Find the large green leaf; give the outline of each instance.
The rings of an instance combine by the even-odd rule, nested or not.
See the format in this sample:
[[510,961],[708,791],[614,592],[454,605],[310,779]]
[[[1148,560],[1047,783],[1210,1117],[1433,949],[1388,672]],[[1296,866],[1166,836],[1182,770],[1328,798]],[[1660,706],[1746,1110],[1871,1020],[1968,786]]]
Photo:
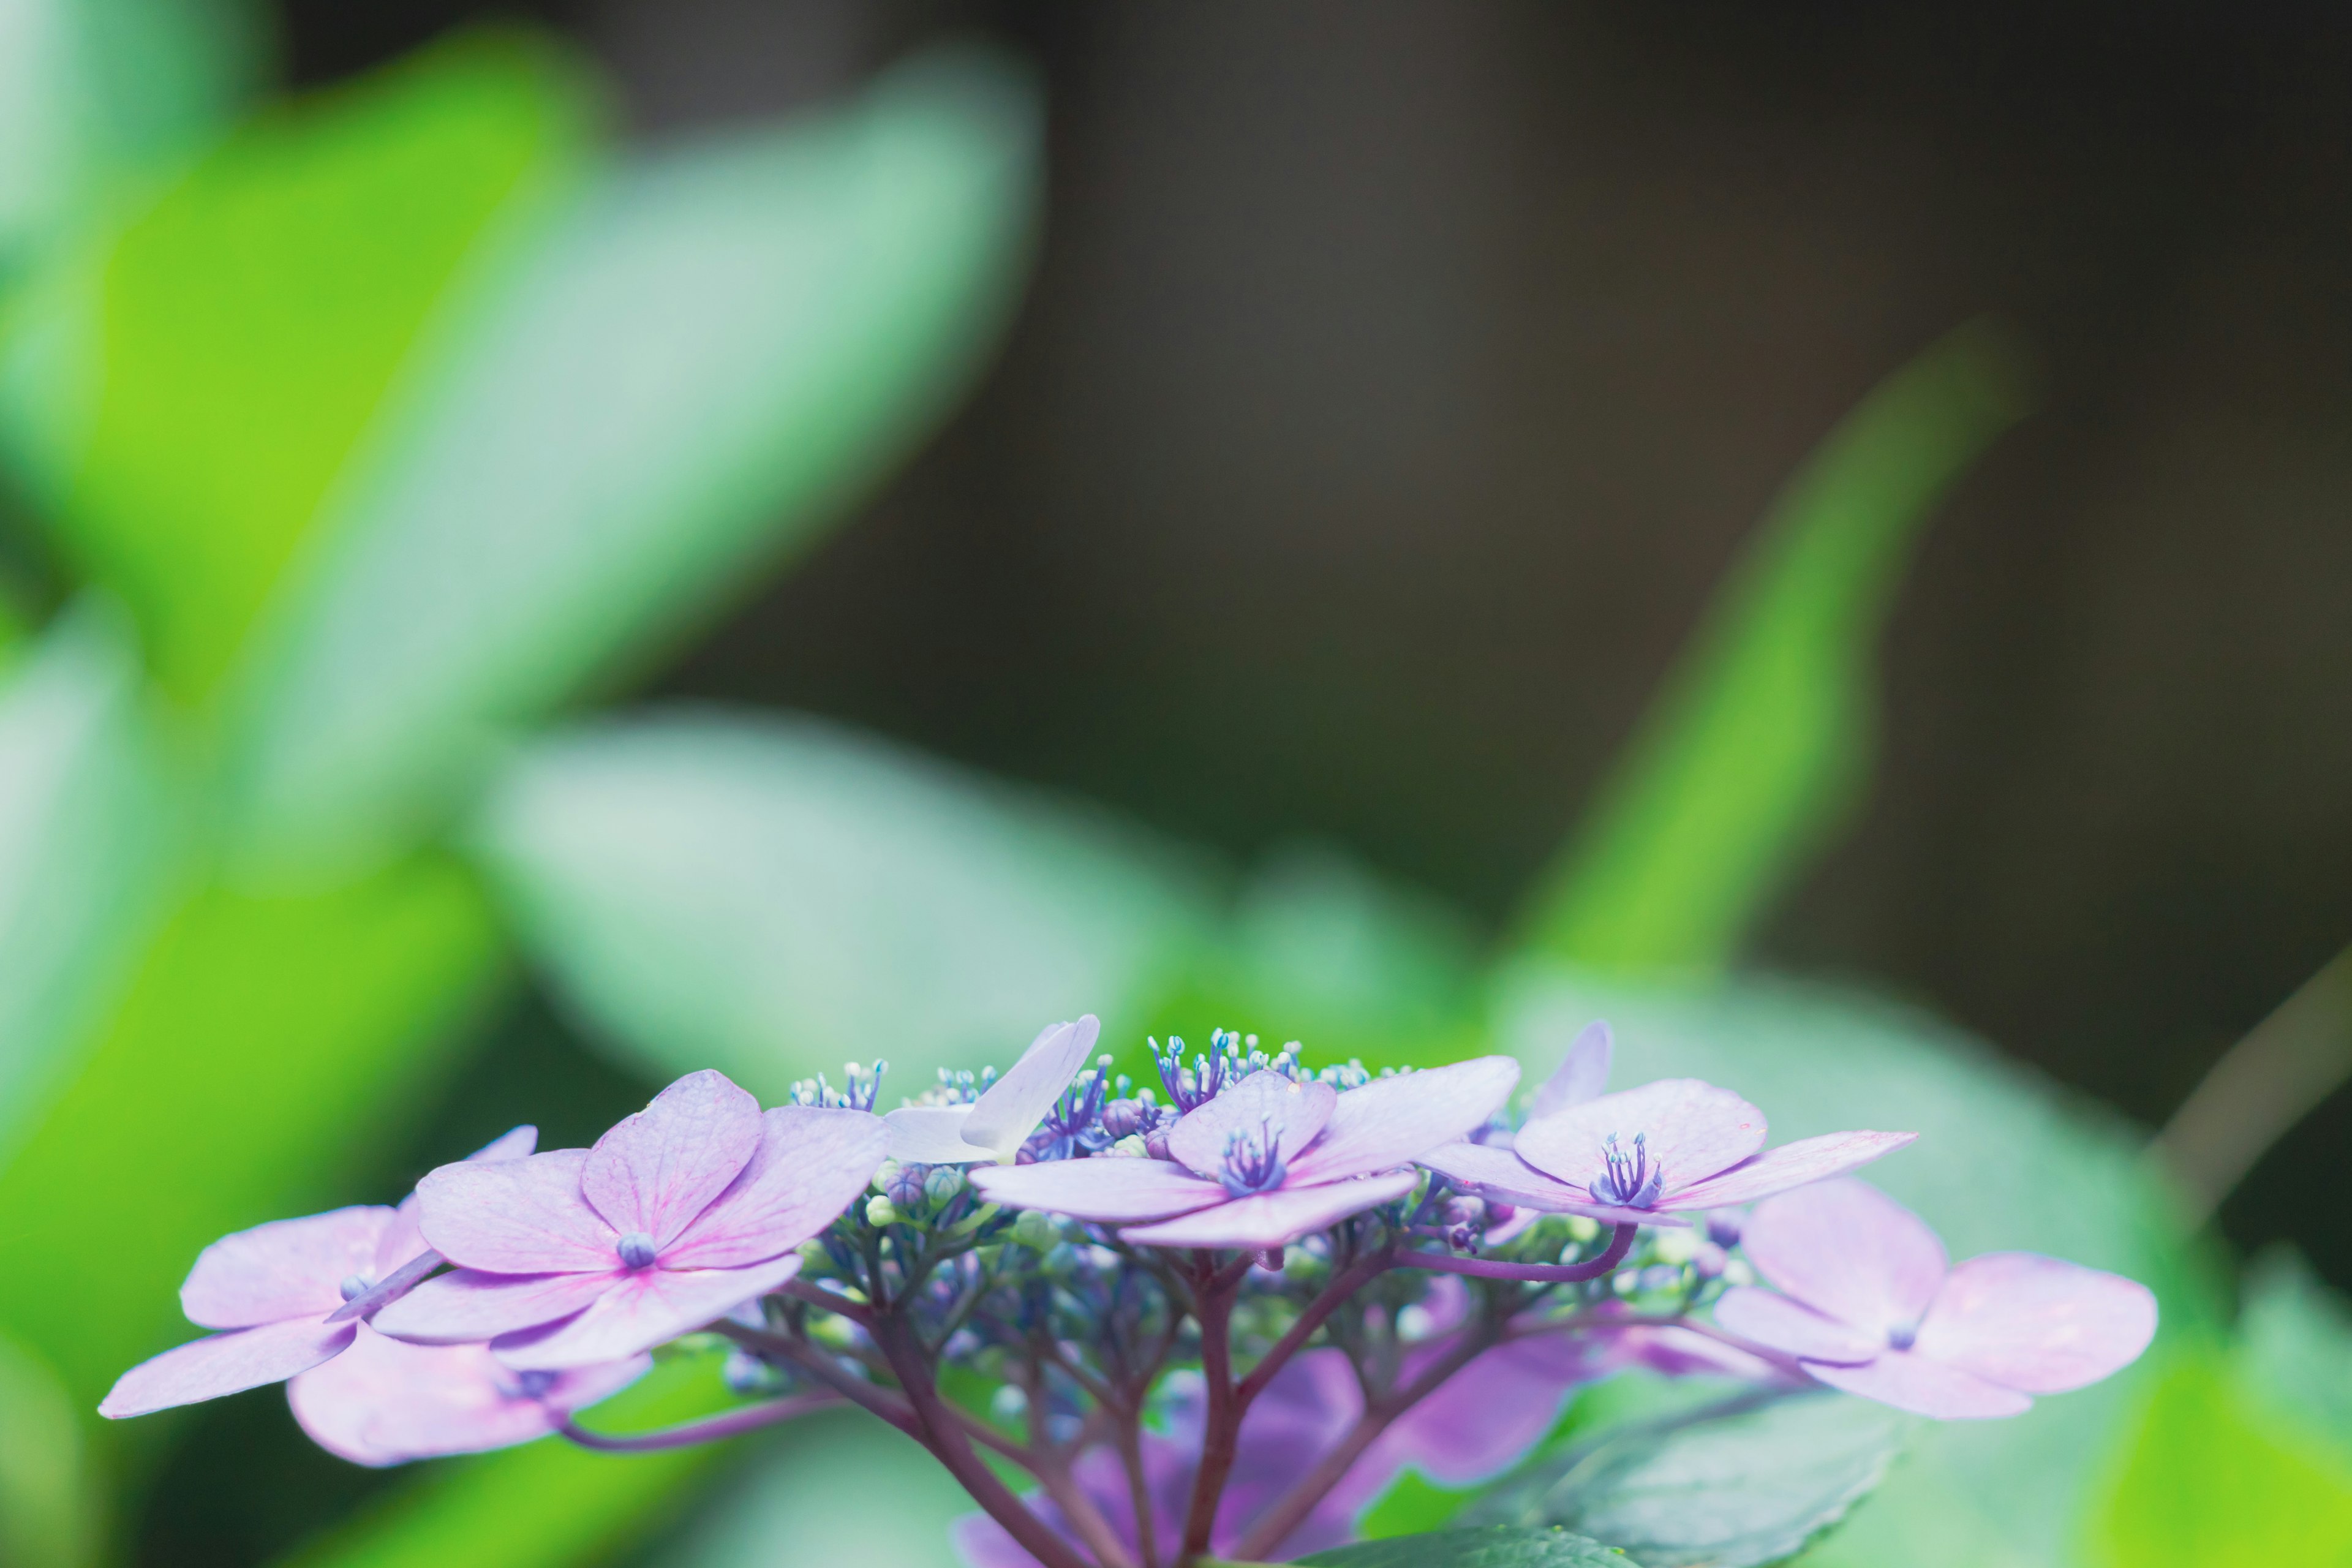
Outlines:
[[546,740],[522,752],[497,787],[474,837],[526,944],[598,1036],[660,1076],[715,1065],[771,1097],[796,1077],[881,1055],[901,1090],[918,1091],[939,1066],[1008,1061],[1043,1024],[1087,1011],[1131,1016],[1161,972],[1186,952],[1204,917],[1199,891],[1163,849],[1107,820],[1058,807],[814,721],[677,713]]
[[2245,1279],[2239,1326],[2240,1355],[2249,1383],[2281,1408],[2352,1452],[2352,1305],[2321,1283],[2300,1256],[2282,1247],[2258,1259]]
[[1535,1463],[1506,1480],[1462,1517],[1465,1522],[1562,1526],[1621,1544],[1648,1568],[1751,1568],[1785,1560],[1834,1524],[1883,1480],[1912,1422],[1894,1411],[1857,1399],[1825,1394],[1775,1398],[1759,1406],[1734,1406],[1702,1417],[1633,1426]]
[[925,58],[888,75],[851,108],[776,129],[737,132],[646,158],[592,188],[469,324],[470,336],[336,515],[332,546],[272,637],[247,701],[236,777],[241,828],[259,853],[365,853],[355,819],[397,839],[473,783],[501,731],[639,661],[787,548],[805,542],[925,433],[962,387],[1006,315],[1025,256],[1038,184],[1037,110],[1024,78],[983,56]]
[[1394,1538],[1328,1550],[1297,1560],[1315,1568],[1642,1568],[1624,1551],[1559,1528],[1492,1526]]
[[1603,969],[1710,968],[1729,958],[1767,900],[1820,848],[1860,798],[1874,732],[1876,639],[1917,536],[1937,500],[1987,445],[2028,407],[2018,353],[1999,331],[1980,322],[1948,336],[1882,384],[1836,428],[1779,498],[1552,870],[1539,883],[1523,921],[1526,946],[1553,957]]
[[91,1558],[97,1542],[96,1498],[87,1462],[79,1410],[62,1384],[40,1358],[0,1334],[0,1568],[77,1568]]
[[513,35],[462,38],[362,81],[257,116],[106,238],[74,248],[37,282],[0,350],[0,430],[23,479],[45,500],[67,556],[133,608],[158,678],[185,700],[205,696],[235,659],[251,624],[454,283],[492,263],[578,159],[589,96],[569,59]]

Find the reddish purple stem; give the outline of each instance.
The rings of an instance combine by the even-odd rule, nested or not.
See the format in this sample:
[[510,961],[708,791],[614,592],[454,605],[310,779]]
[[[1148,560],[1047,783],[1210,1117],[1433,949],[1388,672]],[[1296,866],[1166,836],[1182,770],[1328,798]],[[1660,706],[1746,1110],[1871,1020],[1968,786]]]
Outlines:
[[1616,1226],[1609,1246],[1599,1257],[1584,1264],[1550,1266],[1513,1263],[1409,1250],[1400,1251],[1394,1257],[1391,1266],[1441,1271],[1479,1278],[1543,1283],[1570,1283],[1588,1281],[1615,1270],[1629,1252],[1639,1229],[1635,1224],[1621,1224]]

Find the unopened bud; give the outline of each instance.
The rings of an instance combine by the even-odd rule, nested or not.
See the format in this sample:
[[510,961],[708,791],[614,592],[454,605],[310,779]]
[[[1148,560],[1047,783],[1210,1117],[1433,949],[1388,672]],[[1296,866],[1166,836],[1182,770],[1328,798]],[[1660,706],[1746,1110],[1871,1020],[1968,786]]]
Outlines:
[[1152,1159],[1166,1160],[1171,1158],[1169,1137],[1171,1128],[1165,1126],[1157,1126],[1144,1133],[1144,1142],[1147,1155]]
[[1690,1229],[1670,1228],[1655,1232],[1653,1247],[1654,1255],[1660,1263],[1679,1266],[1691,1260],[1703,1244],[1696,1232]]
[[1012,1232],[1013,1238],[1023,1245],[1034,1250],[1045,1251],[1055,1246],[1060,1239],[1058,1230],[1049,1215],[1038,1210],[1024,1210],[1015,1221]]
[[1567,1229],[1571,1239],[1580,1244],[1591,1242],[1599,1236],[1601,1227],[1598,1222],[1588,1216],[1580,1215],[1572,1215],[1567,1218]]
[[943,1205],[951,1200],[962,1190],[964,1180],[962,1170],[953,1166],[943,1165],[932,1167],[924,1180],[923,1190],[926,1197],[933,1205]]
[[1131,1134],[1118,1140],[1104,1152],[1108,1156],[1133,1158],[1150,1158],[1149,1145],[1143,1136]]
[[867,1223],[878,1228],[897,1223],[900,1216],[891,1198],[886,1194],[876,1194],[867,1203],[865,1212]]

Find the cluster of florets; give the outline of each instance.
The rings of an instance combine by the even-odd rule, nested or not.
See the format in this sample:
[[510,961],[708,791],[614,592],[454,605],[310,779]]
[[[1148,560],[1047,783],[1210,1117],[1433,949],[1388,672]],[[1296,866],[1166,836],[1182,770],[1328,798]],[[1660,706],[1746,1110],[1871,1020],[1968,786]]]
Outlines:
[[[1689,1079],[1606,1093],[1612,1041],[1596,1025],[1516,1115],[1517,1062],[1496,1056],[1403,1074],[1304,1065],[1298,1049],[1219,1029],[1206,1053],[1152,1040],[1158,1089],[1113,1073],[1088,1017],[1046,1028],[1006,1071],[945,1072],[918,1098],[877,1115],[883,1063],[799,1082],[771,1110],[716,1072],[689,1074],[587,1149],[536,1153],[529,1128],[426,1176],[398,1208],[352,1208],[238,1232],[205,1251],[182,1293],[189,1318],[219,1331],[132,1369],[101,1408],[125,1416],[288,1378],[295,1415],[322,1445],[365,1464],[493,1447],[555,1432],[595,1448],[640,1449],[715,1439],[831,1404],[857,1404],[924,1444],[980,1502],[958,1542],[979,1568],[1060,1568],[1297,1554],[1347,1539],[1355,1512],[1408,1462],[1442,1483],[1494,1473],[1544,1435],[1570,1389],[1630,1366],[1832,1386],[1936,1417],[2000,1415],[2111,1373],[2137,1355],[2155,1328],[2153,1298],[2130,1280],[2029,1254],[1995,1254],[1952,1267],[1924,1224],[1848,1173],[1910,1142],[1910,1133],[1844,1131],[1768,1149],[1765,1116],[1733,1092]],[[641,1374],[656,1347],[708,1332],[732,1343],[724,1380],[748,1405],[681,1428],[627,1436],[585,1430],[573,1416]],[[1037,1479],[1039,1493],[1018,1498],[979,1455],[983,1449]]]

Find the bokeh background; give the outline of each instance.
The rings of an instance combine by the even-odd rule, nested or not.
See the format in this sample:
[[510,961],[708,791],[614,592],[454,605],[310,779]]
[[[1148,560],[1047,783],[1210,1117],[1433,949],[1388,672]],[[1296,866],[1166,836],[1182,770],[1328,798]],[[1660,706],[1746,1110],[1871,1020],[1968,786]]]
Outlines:
[[[1208,882],[1253,865],[1371,874],[1433,952],[1475,953],[1508,939],[1789,486],[1872,391],[1961,331],[2009,405],[1932,495],[1857,638],[1875,666],[1866,784],[1760,892],[1740,960],[1919,1006],[2149,1132],[2352,934],[2352,22],[2327,7],[951,5],[621,0],[524,7],[296,0],[242,16],[240,101],[351,90],[487,22],[521,23],[575,49],[626,160],[842,110],[940,47],[985,47],[1043,116],[1033,152],[987,110],[940,155],[1034,167],[1040,191],[966,231],[887,230],[882,242],[980,258],[931,288],[959,328],[838,482],[729,481],[746,518],[812,512],[786,570],[645,559],[635,572],[710,579],[546,697],[814,715],[1136,825]],[[273,1563],[487,1562],[938,1562],[937,1500],[883,1450],[804,1440],[792,1463],[725,1456],[736,1493],[676,1487],[580,1546],[526,1559],[463,1533],[376,1548],[331,1532],[396,1510],[406,1478],[358,1471],[311,1451],[266,1393],[188,1415],[163,1437],[89,1437],[105,1488],[89,1550],[153,1568]],[[432,963],[488,969],[440,1067],[415,1078],[338,1174],[294,1188],[340,1202],[371,1198],[519,1120],[576,1143],[643,1100],[657,1064],[603,1039],[543,968],[455,953]],[[2220,1208],[2216,1256],[2291,1242],[2335,1286],[2352,1289],[2352,1094],[2339,1086],[2294,1119]],[[168,467],[94,503],[88,477],[47,484],[18,435],[5,536],[12,599],[26,625],[90,613],[76,588],[110,576],[106,527],[55,521],[149,503]],[[205,756],[202,681],[175,679],[148,598],[119,584],[181,752]],[[58,391],[18,352],[0,376],[15,410],[70,402]],[[572,832],[602,832],[635,765],[620,754]],[[49,1188],[0,1178],[0,1237]],[[328,265],[364,295],[372,230]],[[267,846],[231,888],[290,886]],[[376,699],[326,683],[303,723]],[[51,1305],[0,1322],[31,1340],[76,1309]],[[194,288],[152,306],[161,320],[213,308]],[[1255,1023],[1164,1004],[1177,1027]],[[240,382],[175,371],[228,405]],[[257,959],[262,991],[306,959]],[[142,6],[92,7],[101,37]]]

